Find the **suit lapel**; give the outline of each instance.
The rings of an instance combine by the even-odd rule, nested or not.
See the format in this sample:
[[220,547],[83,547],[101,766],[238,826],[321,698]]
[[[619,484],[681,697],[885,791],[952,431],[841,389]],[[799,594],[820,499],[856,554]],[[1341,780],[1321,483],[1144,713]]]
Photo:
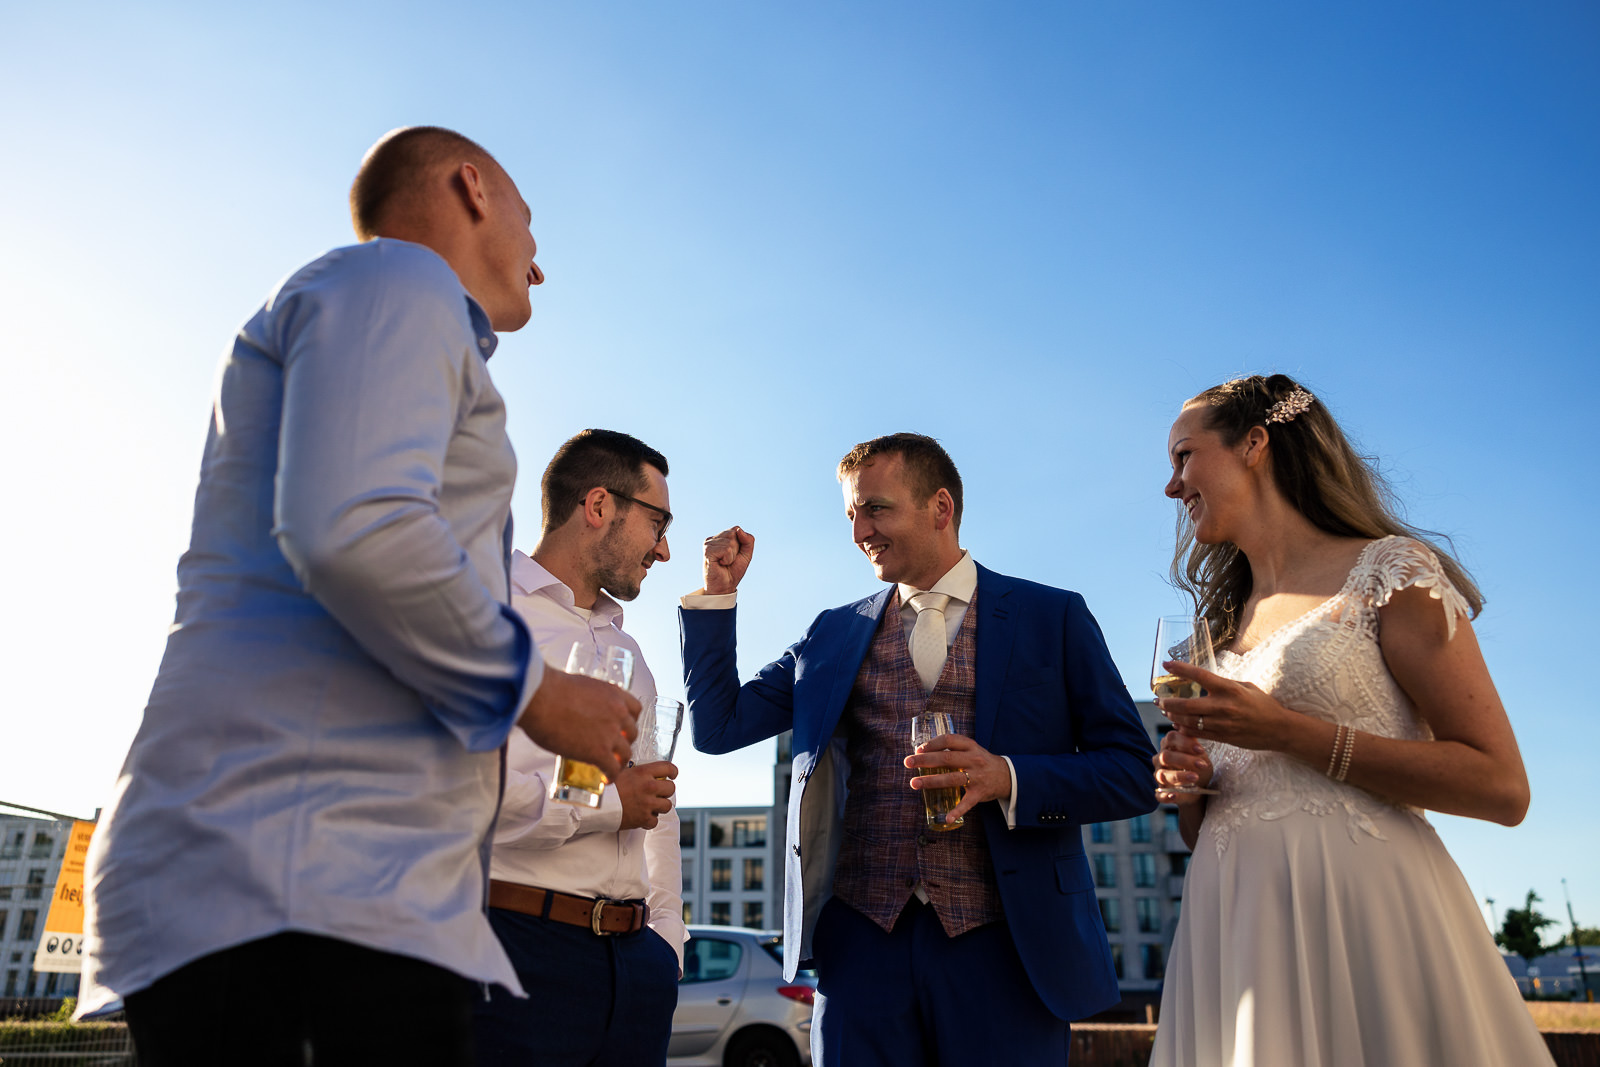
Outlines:
[[977,589],[976,678],[975,740],[986,749],[991,745],[1002,691],[1015,633],[1016,604],[1009,599],[1014,586],[1010,580],[979,565]]
[[824,653],[831,660],[832,678],[828,688],[828,699],[815,723],[817,734],[811,739],[813,751],[819,752],[826,747],[837,726],[853,685],[885,609],[895,588],[892,584],[879,593],[858,603],[853,610],[844,613],[824,645]]

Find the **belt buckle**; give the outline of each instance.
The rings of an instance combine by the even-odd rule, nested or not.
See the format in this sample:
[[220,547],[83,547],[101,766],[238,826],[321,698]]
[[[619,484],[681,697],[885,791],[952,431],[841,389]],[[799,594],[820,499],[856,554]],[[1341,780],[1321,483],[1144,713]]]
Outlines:
[[601,926],[603,908],[612,901],[601,898],[594,901],[591,913],[591,929],[596,936],[611,936],[608,932],[604,931]]

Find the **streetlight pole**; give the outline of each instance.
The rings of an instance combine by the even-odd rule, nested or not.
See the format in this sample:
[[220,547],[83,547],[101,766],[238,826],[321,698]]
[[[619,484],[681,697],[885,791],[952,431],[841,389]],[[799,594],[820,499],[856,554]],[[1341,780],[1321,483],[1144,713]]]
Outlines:
[[1494,898],[1490,897],[1485,899],[1490,909],[1491,915],[1491,933],[1499,934],[1497,916],[1494,909],[1495,902]]
[[1580,973],[1585,999],[1593,1003],[1593,994],[1589,988],[1584,954],[1579,937],[1579,929],[1575,920],[1570,900],[1566,878],[1561,879],[1567,909],[1569,914],[1569,923],[1573,929],[1572,938],[1579,965]]

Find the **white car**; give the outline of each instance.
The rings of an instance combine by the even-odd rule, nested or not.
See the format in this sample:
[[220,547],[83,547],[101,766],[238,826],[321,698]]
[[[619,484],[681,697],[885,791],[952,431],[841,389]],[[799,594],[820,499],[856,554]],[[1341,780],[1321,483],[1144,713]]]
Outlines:
[[813,971],[802,971],[791,984],[782,978],[782,934],[723,926],[690,926],[678,1001],[673,1020],[667,1063],[673,1067],[800,1067],[811,1063],[809,1046],[816,977]]

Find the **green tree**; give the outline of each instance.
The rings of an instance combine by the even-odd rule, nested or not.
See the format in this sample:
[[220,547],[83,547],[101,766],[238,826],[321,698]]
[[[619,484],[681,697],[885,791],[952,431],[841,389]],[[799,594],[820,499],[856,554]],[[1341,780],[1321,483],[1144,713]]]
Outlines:
[[1499,933],[1495,934],[1495,942],[1507,950],[1522,957],[1529,964],[1545,953],[1547,949],[1555,947],[1560,941],[1547,946],[1542,939],[1542,929],[1556,924],[1558,920],[1545,916],[1534,907],[1541,899],[1536,892],[1529,889],[1524,908],[1507,910]]
[[[1587,927],[1579,925],[1577,929],[1577,944],[1584,946],[1600,946],[1600,928],[1594,927]],[[1573,934],[1569,931],[1559,944],[1566,946],[1573,946]]]

